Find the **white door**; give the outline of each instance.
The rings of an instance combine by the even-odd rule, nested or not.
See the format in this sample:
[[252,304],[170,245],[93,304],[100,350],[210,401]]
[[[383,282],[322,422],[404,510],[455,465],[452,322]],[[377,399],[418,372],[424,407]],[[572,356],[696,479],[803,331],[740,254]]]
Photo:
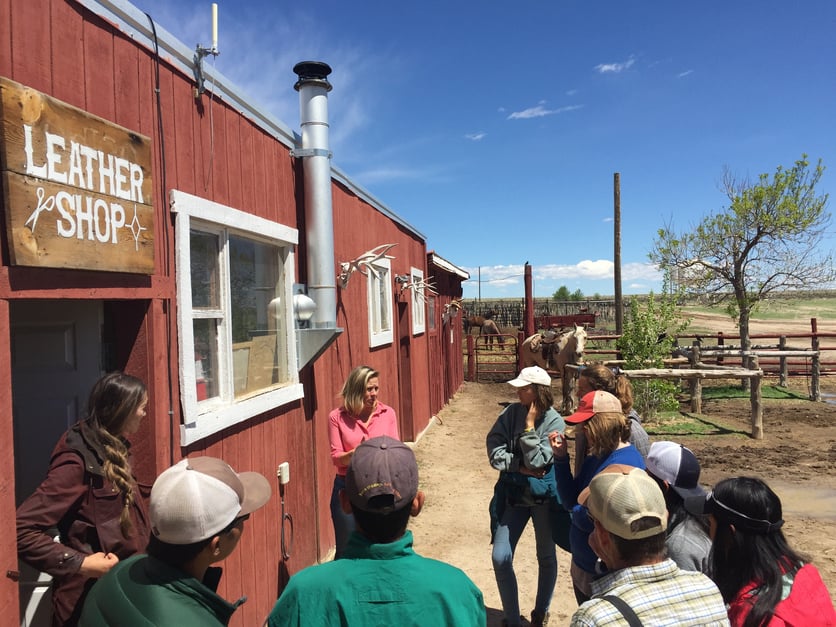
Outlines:
[[[16,503],[20,504],[37,486],[46,474],[51,452],[60,436],[85,412],[87,396],[92,385],[102,373],[101,368],[103,306],[101,301],[57,300],[29,300],[10,302],[10,315]],[[50,577],[20,562],[20,590],[22,627],[49,627],[51,620]]]

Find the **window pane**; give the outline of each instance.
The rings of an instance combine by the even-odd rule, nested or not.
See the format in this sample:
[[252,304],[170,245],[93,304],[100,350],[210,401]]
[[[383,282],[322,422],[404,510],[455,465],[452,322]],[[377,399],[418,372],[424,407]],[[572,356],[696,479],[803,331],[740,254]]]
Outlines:
[[262,390],[282,381],[286,374],[279,372],[277,354],[277,319],[271,312],[276,310],[269,305],[276,297],[280,279],[279,248],[231,234],[229,241],[230,284],[234,390],[236,397]]
[[431,330],[436,328],[436,297],[433,295],[429,295],[428,300],[428,306],[427,310],[428,316],[428,326]]
[[217,335],[218,321],[214,319],[194,319],[193,324],[195,355],[195,371],[197,394],[197,400],[200,401],[220,395],[218,373],[218,340]]
[[378,299],[379,313],[378,324],[379,322],[378,331],[390,330],[388,289],[389,279],[389,272],[388,268],[380,267],[375,267],[379,274],[378,287]]
[[219,270],[218,266],[219,252],[218,236],[214,234],[192,230],[190,231],[191,281],[192,303],[193,308],[210,308],[215,309],[219,308]]

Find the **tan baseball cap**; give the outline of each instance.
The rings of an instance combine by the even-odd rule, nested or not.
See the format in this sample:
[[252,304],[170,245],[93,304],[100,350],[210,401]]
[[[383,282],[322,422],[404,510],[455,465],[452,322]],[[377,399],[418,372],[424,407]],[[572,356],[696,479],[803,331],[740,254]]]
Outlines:
[[[588,508],[591,515],[609,532],[622,538],[630,540],[647,538],[667,531],[668,514],[664,496],[656,481],[642,469],[624,465],[614,464],[607,467],[596,475],[585,490],[579,495],[578,502]],[[643,518],[654,518],[659,522],[648,527],[636,528],[633,523]]]

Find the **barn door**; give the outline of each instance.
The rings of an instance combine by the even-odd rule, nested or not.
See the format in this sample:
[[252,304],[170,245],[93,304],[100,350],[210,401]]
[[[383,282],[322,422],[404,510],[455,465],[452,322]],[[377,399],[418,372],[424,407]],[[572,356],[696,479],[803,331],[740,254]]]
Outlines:
[[[10,315],[16,504],[20,504],[37,486],[46,474],[51,452],[59,438],[83,412],[89,390],[101,373],[101,334],[103,307],[101,301],[71,301],[29,300],[10,302]],[[20,562],[20,595],[22,627],[48,627],[51,623],[50,577]]]
[[409,317],[410,302],[397,301],[398,315],[399,365],[398,373],[399,381],[400,408],[398,413],[399,421],[399,429],[402,440],[415,440],[412,394],[411,351],[411,323]]

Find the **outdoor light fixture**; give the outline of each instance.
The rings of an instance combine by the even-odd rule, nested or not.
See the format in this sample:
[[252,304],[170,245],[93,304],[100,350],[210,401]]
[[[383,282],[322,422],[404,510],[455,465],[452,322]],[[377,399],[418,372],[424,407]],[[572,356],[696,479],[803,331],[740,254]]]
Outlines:
[[293,296],[293,310],[295,318],[301,327],[305,327],[316,311],[317,307],[317,303],[303,292],[300,291]]

